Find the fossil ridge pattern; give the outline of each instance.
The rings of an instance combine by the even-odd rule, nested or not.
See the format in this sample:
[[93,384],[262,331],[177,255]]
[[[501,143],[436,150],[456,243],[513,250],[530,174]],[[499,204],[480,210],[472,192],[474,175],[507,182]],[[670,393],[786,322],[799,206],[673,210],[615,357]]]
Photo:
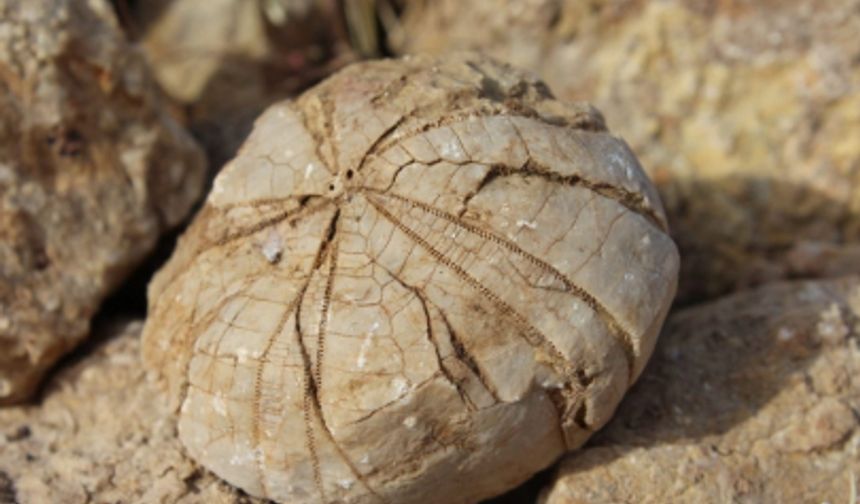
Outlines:
[[221,171],[206,204],[150,287],[150,315],[143,334],[144,361],[165,377],[172,403],[179,411],[178,434],[191,455],[215,473],[251,494],[285,502],[474,502],[513,487],[576,446],[607,421],[626,390],[643,369],[675,291],[678,259],[658,197],[626,144],[608,133],[598,112],[586,105],[557,103],[543,84],[509,67],[465,53],[440,60],[417,58],[367,63],[348,68],[296,99],[267,109],[237,157]]

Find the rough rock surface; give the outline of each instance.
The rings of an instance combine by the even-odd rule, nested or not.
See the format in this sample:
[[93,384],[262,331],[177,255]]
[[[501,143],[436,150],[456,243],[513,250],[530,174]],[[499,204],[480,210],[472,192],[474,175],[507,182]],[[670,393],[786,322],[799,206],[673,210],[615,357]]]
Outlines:
[[833,281],[778,283],[671,315],[650,363],[636,387],[628,394],[612,421],[584,449],[563,461],[556,480],[545,496],[544,504],[683,502],[709,503],[738,502],[760,503],[855,502],[860,496],[860,331],[860,277],[849,277]]
[[[139,337],[143,321],[113,321],[95,326],[94,342],[84,344],[77,356],[50,379],[37,405],[8,407],[0,410],[0,504],[88,503],[239,504],[263,503],[267,501],[246,497],[186,457],[176,435],[175,422],[170,420],[168,408],[152,378],[146,374],[140,361]],[[510,495],[507,500],[493,500],[494,503],[522,504],[527,501]]]
[[254,119],[270,104],[293,94],[332,69],[326,64],[332,56],[338,33],[335,13],[331,12],[329,3],[316,0],[149,0],[137,2],[131,13],[131,31],[138,35],[146,58],[166,93],[185,108],[190,128],[206,147],[214,170],[218,170],[236,151],[249,132]]
[[[401,52],[473,48],[537,72],[561,99],[591,101],[606,114],[608,126],[628,140],[660,190],[683,259],[679,298],[690,301],[780,278],[860,271],[860,256],[853,252],[854,261],[843,261],[841,271],[796,268],[795,257],[823,248],[829,250],[860,241],[860,43],[860,0],[793,0],[774,2],[695,0],[642,1],[638,0],[504,0],[473,2],[436,0],[409,2],[402,29],[393,39]],[[813,254],[805,263],[827,264]]]
[[606,421],[646,362],[675,290],[678,258],[656,193],[624,142],[608,133],[592,107],[554,101],[542,83],[477,55],[460,55],[440,60],[421,58],[373,62],[349,67],[293,101],[275,105],[261,117],[239,155],[219,175],[206,204],[150,287],[150,314],[144,333],[144,362],[164,376],[179,415],[179,436],[193,458],[248,493],[290,503],[473,502],[513,487],[569,449],[576,448]]
[[49,381],[39,405],[0,408],[0,503],[40,504],[45,503],[75,504],[97,502],[210,504],[243,502],[237,492],[201,470],[183,454],[165,403],[152,380],[148,380],[139,359],[139,338],[142,322],[125,322],[100,328],[111,340],[99,344],[82,359],[64,369]]
[[14,0],[0,3],[0,349],[0,404],[25,398],[37,385],[44,371],[87,334],[89,321],[104,296],[153,248],[161,232],[181,221],[202,190],[204,163],[202,152],[166,112],[144,66],[126,44],[109,7],[103,1],[39,0]]

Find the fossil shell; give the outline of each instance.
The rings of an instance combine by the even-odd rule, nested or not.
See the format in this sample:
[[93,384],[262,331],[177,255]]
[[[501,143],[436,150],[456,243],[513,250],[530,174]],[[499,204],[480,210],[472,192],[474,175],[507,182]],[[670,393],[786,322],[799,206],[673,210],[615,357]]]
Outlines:
[[467,53],[438,60],[419,58],[365,63],[347,68],[292,102],[277,104],[262,115],[239,155],[220,172],[206,204],[150,288],[150,314],[143,336],[145,362],[164,376],[179,414],[178,434],[191,455],[209,469],[250,494],[293,503],[328,502],[373,503],[473,502],[511,488],[585,440],[606,421],[646,363],[675,290],[678,260],[657,195],[624,142],[608,134],[598,113],[588,106],[557,103],[544,85],[511,68]]

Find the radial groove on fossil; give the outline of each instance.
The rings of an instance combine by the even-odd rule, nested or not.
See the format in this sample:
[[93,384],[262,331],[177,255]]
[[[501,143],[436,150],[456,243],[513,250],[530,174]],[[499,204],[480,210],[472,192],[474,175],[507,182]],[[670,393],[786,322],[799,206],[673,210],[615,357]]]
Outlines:
[[144,360],[164,376],[179,414],[179,434],[191,455],[220,476],[251,494],[286,502],[473,502],[510,488],[580,444],[606,421],[647,360],[675,290],[678,260],[657,195],[626,145],[608,133],[599,114],[586,105],[557,103],[541,83],[501,64],[468,54],[437,60],[418,58],[367,63],[348,68],[291,102],[273,106],[259,120],[240,154],[222,170],[207,203],[150,289],[151,312],[144,334]]

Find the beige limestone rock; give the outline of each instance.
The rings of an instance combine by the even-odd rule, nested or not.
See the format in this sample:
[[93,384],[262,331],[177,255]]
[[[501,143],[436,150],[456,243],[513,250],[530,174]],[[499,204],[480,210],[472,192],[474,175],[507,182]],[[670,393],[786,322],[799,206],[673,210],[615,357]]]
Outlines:
[[205,145],[215,171],[233,156],[246,137],[255,118],[270,104],[292,95],[332,70],[328,63],[334,55],[339,33],[336,14],[332,9],[333,3],[317,0],[149,0],[136,3],[130,14],[133,32],[139,37],[142,50],[156,77],[165,90],[186,111],[190,129]]
[[673,314],[667,323],[650,364],[634,389],[628,394],[612,421],[583,449],[564,460],[553,485],[547,491],[542,504],[617,503],[721,503],[725,502],[758,503],[856,502],[860,495],[860,315],[860,277],[848,277],[833,281],[777,283]]
[[118,28],[109,5],[102,1],[38,0],[17,0],[0,2],[0,349],[0,404],[23,399],[34,390],[46,369],[87,334],[89,321],[104,296],[154,247],[160,233],[182,220],[202,190],[204,162],[200,149],[167,113],[143,63],[128,46]]
[[468,503],[505,491],[582,443],[606,421],[647,360],[675,289],[678,260],[658,197],[625,143],[607,132],[598,113],[587,105],[556,102],[542,83],[478,55],[455,55],[442,60],[419,58],[373,62],[349,67],[293,101],[267,109],[239,154],[216,178],[214,189],[172,257],[149,286],[150,314],[144,332],[143,359],[166,379],[171,403],[179,410],[178,434],[192,458],[250,494],[289,503]]
[[223,504],[243,502],[244,498],[214,476],[202,471],[184,455],[175,434],[175,424],[168,419],[167,407],[151,379],[147,378],[139,359],[139,338],[142,322],[111,323],[96,330],[111,340],[101,342],[78,361],[66,367],[51,379],[38,405],[9,407],[0,410],[0,503],[36,504],[51,503],[75,504],[116,502],[139,503]]
[[605,113],[608,126],[628,140],[660,191],[683,259],[679,298],[688,302],[776,279],[822,273],[860,273],[860,261],[845,261],[838,271],[796,270],[793,260],[797,240],[828,249],[860,243],[860,49],[860,0],[791,0],[775,2],[696,0],[641,1],[637,0],[503,0],[472,2],[437,0],[408,2],[402,29],[393,35],[400,52],[476,49],[538,73],[562,100],[589,100]]

